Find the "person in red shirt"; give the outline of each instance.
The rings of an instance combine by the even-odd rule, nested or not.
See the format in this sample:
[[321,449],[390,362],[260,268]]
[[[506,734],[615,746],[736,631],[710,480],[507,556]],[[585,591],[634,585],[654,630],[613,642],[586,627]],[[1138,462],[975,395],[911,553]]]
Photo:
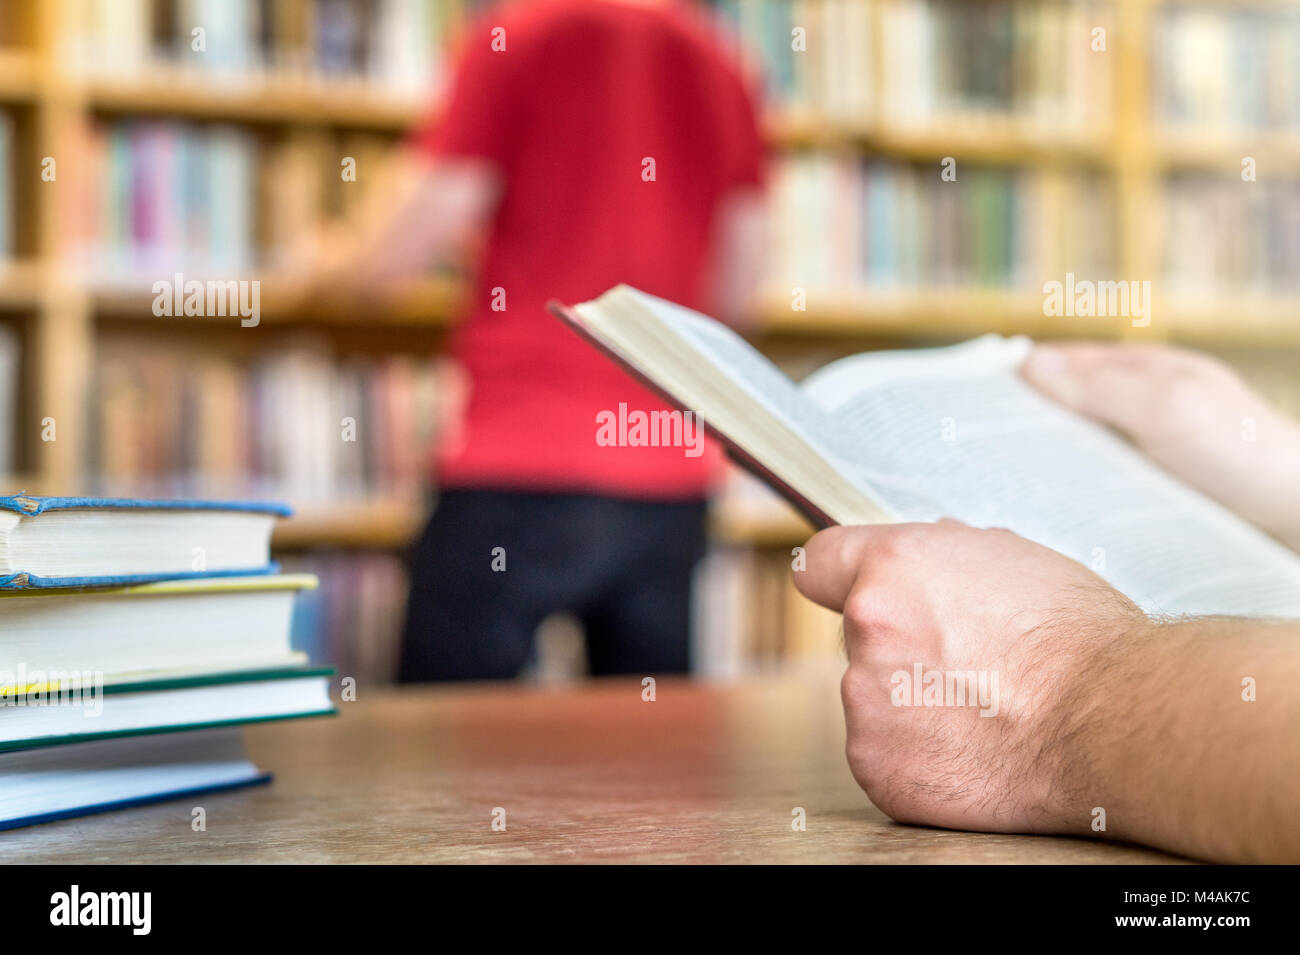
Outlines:
[[548,300],[581,303],[622,282],[732,322],[742,316],[762,265],[764,150],[752,95],[715,24],[685,3],[618,0],[543,0],[495,9],[468,31],[445,109],[433,115],[379,204],[317,263],[331,279],[369,290],[463,247],[476,231],[487,234],[466,316],[452,349],[466,374],[467,400],[463,421],[438,455],[439,504],[415,549],[401,667],[403,681],[514,677],[530,661],[538,622],[555,611],[574,612],[583,622],[592,674],[687,671],[690,579],[705,546],[706,500],[721,463],[717,447],[609,447],[597,440],[598,422],[623,406],[649,413],[664,403],[544,310]]

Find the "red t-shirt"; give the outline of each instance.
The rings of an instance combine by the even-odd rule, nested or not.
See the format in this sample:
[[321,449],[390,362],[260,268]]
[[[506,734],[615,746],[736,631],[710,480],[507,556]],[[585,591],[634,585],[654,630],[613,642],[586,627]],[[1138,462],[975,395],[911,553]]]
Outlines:
[[[661,410],[665,404],[544,309],[549,299],[578,304],[622,282],[693,308],[705,309],[718,202],[732,189],[762,185],[764,152],[751,95],[711,23],[676,5],[642,6],[599,0],[546,0],[504,9],[483,18],[468,34],[447,107],[416,140],[430,155],[483,158],[498,166],[505,184],[465,321],[455,337],[454,351],[469,373],[471,385],[463,443],[439,456],[442,486],[592,492],[651,499],[702,498],[717,472],[721,454],[711,441],[698,458],[677,447],[609,447],[596,443],[600,412]],[[493,310],[495,288],[504,290],[505,310]],[[654,181],[643,179],[646,158],[654,159]]]

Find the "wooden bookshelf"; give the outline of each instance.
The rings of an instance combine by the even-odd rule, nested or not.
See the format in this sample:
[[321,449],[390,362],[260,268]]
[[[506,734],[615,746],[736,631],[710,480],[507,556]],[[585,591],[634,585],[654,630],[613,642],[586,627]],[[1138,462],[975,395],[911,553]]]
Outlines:
[[1156,135],[1153,150],[1153,161],[1166,169],[1218,170],[1233,173],[1240,172],[1243,157],[1250,156],[1256,159],[1263,176],[1283,172],[1300,172],[1300,134],[1262,134],[1256,131],[1243,131],[1239,136],[1229,137],[1216,130],[1168,130]]
[[1042,296],[1029,293],[978,288],[863,292],[851,289],[809,293],[806,311],[792,311],[789,293],[768,292],[760,307],[760,330],[768,334],[806,336],[942,338],[961,337],[987,332],[1044,336],[1087,335],[1115,336],[1118,319],[1055,318],[1043,315]]
[[42,298],[45,287],[45,269],[42,260],[30,260],[0,261],[0,308],[11,310],[26,310],[39,308],[42,303]]
[[1108,130],[1085,136],[1036,127],[1020,119],[991,117],[954,117],[949,122],[930,122],[921,127],[901,126],[874,118],[853,120],[806,110],[776,111],[769,114],[764,125],[767,138],[776,149],[807,148],[850,148],[885,157],[919,161],[936,161],[950,155],[969,161],[1011,165],[1029,162],[1094,165],[1109,165],[1112,161],[1113,136]]
[[41,73],[39,59],[26,50],[0,49],[0,103],[11,102],[24,102],[36,98],[40,84]]
[[[451,278],[432,278],[408,283],[387,297],[376,300],[354,301],[344,297],[321,300],[304,300],[292,293],[292,283],[271,275],[261,280],[261,321],[273,324],[310,322],[322,324],[367,327],[408,327],[418,329],[442,329],[450,326],[460,311],[466,292],[465,285]],[[100,287],[90,290],[91,305],[97,317],[148,321],[173,321],[169,318],[156,319],[152,312],[153,295],[144,281],[127,286]]]
[[[1300,169],[1300,137],[1152,129],[1148,55],[1156,0],[1113,0],[1112,64],[1115,113],[1111,125],[1079,136],[1010,119],[961,117],[919,128],[901,127],[876,112],[850,118],[805,110],[772,112],[765,124],[773,149],[850,152],[926,163],[951,154],[959,159],[996,164],[1092,166],[1115,182],[1120,213],[1118,259],[1123,276],[1159,276],[1152,238],[1160,177],[1174,168],[1236,170],[1243,155],[1254,155],[1262,172]],[[125,78],[85,78],[64,62],[64,32],[72,7],[64,0],[22,4],[21,40],[0,48],[0,106],[23,111],[24,155],[65,157],[76,148],[70,130],[87,115],[164,116],[269,129],[315,127],[399,136],[431,114],[428,104],[359,82],[310,78],[301,74],[264,73],[233,83],[174,68],[154,68]],[[986,331],[1037,335],[1159,339],[1272,348],[1300,346],[1300,302],[1240,297],[1228,302],[1159,301],[1152,326],[1140,330],[1121,320],[1051,318],[1043,315],[1041,294],[980,288],[865,292],[855,289],[810,291],[807,312],[792,312],[787,290],[774,290],[762,299],[760,337],[925,340],[955,339]],[[24,357],[36,413],[58,417],[59,440],[25,449],[23,486],[75,491],[84,474],[90,420],[82,391],[106,325],[153,320],[146,288],[83,288],[57,269],[60,231],[73,213],[57,185],[31,187],[20,236],[25,258],[0,267],[0,310],[27,315],[33,326]],[[449,280],[428,281],[389,300],[356,307],[344,301],[302,305],[277,294],[273,275],[264,281],[265,322],[411,330],[413,336],[448,327],[464,304],[464,288]],[[323,546],[396,548],[408,541],[423,517],[423,508],[412,501],[379,500],[305,513],[276,532],[277,548]],[[724,541],[769,544],[801,540],[807,529],[796,517],[715,516],[716,531]]]
[[429,104],[423,99],[394,95],[365,82],[265,74],[242,81],[220,83],[194,71],[156,69],[146,76],[123,79],[93,79],[74,83],[73,88],[83,97],[87,108],[104,113],[178,117],[184,119],[254,124],[333,126],[397,133],[410,131],[429,115]]
[[781,501],[752,505],[723,496],[712,509],[710,515],[710,532],[716,542],[731,546],[776,549],[788,554],[788,548],[802,544],[815,532],[815,528],[792,508]]
[[[1041,294],[983,289],[934,289],[868,293],[852,290],[809,295],[806,311],[792,311],[788,294],[772,290],[761,300],[759,332],[766,335],[813,338],[947,340],[991,332],[1007,335],[1023,334],[1038,338],[1084,337],[1107,340],[1130,338],[1144,329],[1135,328],[1129,318],[1045,316]],[[1230,301],[1199,300],[1175,297],[1169,300],[1155,299],[1152,325],[1161,339],[1192,345],[1300,346],[1300,300],[1240,296]]]

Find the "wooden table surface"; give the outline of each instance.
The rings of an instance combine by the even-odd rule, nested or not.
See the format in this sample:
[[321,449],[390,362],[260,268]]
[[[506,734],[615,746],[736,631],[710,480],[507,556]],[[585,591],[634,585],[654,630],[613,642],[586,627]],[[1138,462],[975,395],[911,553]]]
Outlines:
[[[273,785],[0,833],[6,861],[86,863],[297,862],[364,863],[368,862],[945,863],[1131,863],[1180,861],[1159,853],[1079,839],[973,834],[895,825],[870,804],[849,774],[843,753],[844,733],[835,682],[819,677],[725,685],[659,681],[655,702],[642,702],[639,679],[606,680],[571,689],[489,686],[362,692],[359,702],[342,704],[340,716],[249,727],[247,734],[253,759],[277,775]],[[191,831],[192,806],[207,810],[207,832]],[[791,829],[796,806],[806,812],[806,831]],[[506,831],[492,831],[493,811],[504,808]]]

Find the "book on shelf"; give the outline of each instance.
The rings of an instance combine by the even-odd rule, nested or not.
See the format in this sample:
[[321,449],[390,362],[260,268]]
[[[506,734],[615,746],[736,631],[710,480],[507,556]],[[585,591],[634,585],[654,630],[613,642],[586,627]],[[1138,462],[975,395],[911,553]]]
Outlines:
[[1300,297],[1300,169],[1289,174],[1272,172],[1253,182],[1244,182],[1238,171],[1221,174],[1202,172],[1176,172],[1167,177],[1161,192],[1164,288],[1170,295],[1192,298],[1209,296],[1226,303],[1237,297],[1294,301]]
[[[4,513],[16,515],[5,529],[6,558],[15,566],[39,567],[43,573],[6,581],[19,588],[0,592],[0,829],[268,781],[244,754],[236,728],[244,724],[330,714],[329,669],[310,667],[304,654],[290,648],[294,596],[316,585],[311,575],[280,576],[265,564],[271,520],[288,511],[278,504],[19,497],[3,498]],[[263,574],[225,577],[222,566],[258,560]],[[206,560],[210,549],[215,564],[199,571],[194,551]],[[143,577],[166,578],[125,587],[119,582]]]
[[336,357],[309,340],[246,359],[217,351],[200,354],[123,335],[120,340],[105,340],[97,356],[94,446],[88,450],[97,487],[106,493],[277,496],[315,507],[349,501],[416,497],[427,482],[438,423],[451,399],[444,394],[445,363],[415,355],[393,354],[378,358]]
[[[18,334],[10,325],[0,323],[0,408],[7,409],[0,417],[0,476],[15,473],[19,452],[17,426],[17,414],[13,411],[17,406],[22,359],[22,344]],[[0,270],[4,264],[0,262]]]
[[286,571],[309,572],[320,580],[317,589],[304,593],[294,614],[293,647],[316,661],[327,664],[367,685],[395,683],[398,670],[400,636],[405,614],[408,580],[402,556],[394,553],[359,551],[318,550],[302,554],[286,555],[283,562]]
[[145,75],[160,68],[178,69],[222,83],[273,72],[294,77],[339,76],[367,82],[389,92],[428,95],[443,69],[442,55],[461,5],[453,0],[312,0],[300,5],[261,0],[66,0],[61,32],[63,57],[76,71],[90,76],[118,78]]
[[591,302],[552,311],[680,408],[697,414],[737,458],[819,525],[935,520],[946,515],[976,526],[1003,526],[1094,568],[1146,610],[1165,613],[1269,615],[1300,615],[1300,556],[1154,466],[1117,436],[1052,402],[1021,381],[1016,371],[1029,346],[1028,340],[988,336],[950,348],[871,353],[834,361],[797,386],[741,337],[710,318],[622,285]]
[[1300,131],[1300,32],[1300,10],[1293,4],[1160,4],[1154,13],[1150,47],[1152,58],[1152,108],[1157,121],[1169,129],[1187,129],[1206,133],[1237,134],[1264,131]]
[[782,112],[859,119],[871,110],[873,87],[871,76],[874,60],[870,3],[854,0],[716,0],[715,7],[729,36],[740,42],[740,53],[752,72],[762,75],[764,99]]
[[[79,124],[72,134],[82,161],[68,174],[75,196],[67,246],[75,262],[89,273],[91,283],[107,290],[149,290],[159,278],[171,282],[178,271],[189,280],[264,278],[267,271],[291,264],[295,250],[326,220],[337,220],[352,213],[372,190],[384,188],[383,169],[396,147],[392,136],[295,127],[264,138],[241,126],[221,123],[188,123],[162,119],[90,120]],[[351,159],[355,179],[342,179],[340,162]]]
[[[1113,41],[1111,3],[1057,0],[1029,3],[995,2],[971,3],[960,0],[717,0],[715,8],[762,70],[766,97],[779,109],[841,119],[861,125],[874,112],[892,128],[944,129],[956,120],[976,128],[989,118],[1022,120],[1031,129],[1091,134],[1109,125],[1113,83],[1109,44]],[[1106,31],[1105,48],[1098,50],[1098,29]]]
[[152,120],[94,124],[80,135],[83,173],[78,179],[81,211],[77,215],[76,253],[91,270],[95,283],[124,284],[148,275],[141,287],[149,289],[153,280],[186,269],[233,279],[258,263],[255,204],[259,154],[255,136],[250,131],[226,125],[194,125]]
[[920,164],[823,154],[790,157],[778,165],[773,178],[773,275],[793,287],[845,290],[870,287],[875,292],[914,288],[1017,288],[1041,293],[1042,282],[1072,271],[1081,276],[1105,278],[1114,274],[1117,227],[1116,204],[1111,181],[1095,172],[961,164],[955,182],[941,179],[939,163]]

